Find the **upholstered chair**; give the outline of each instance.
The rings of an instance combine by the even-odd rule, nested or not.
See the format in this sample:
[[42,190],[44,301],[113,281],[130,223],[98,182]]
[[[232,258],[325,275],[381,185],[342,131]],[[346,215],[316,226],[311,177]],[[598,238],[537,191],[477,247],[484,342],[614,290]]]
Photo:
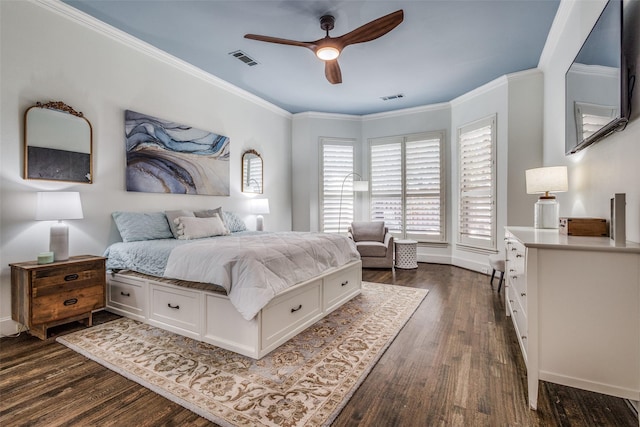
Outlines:
[[393,268],[393,237],[385,226],[384,222],[378,221],[372,222],[352,222],[349,228],[349,237],[354,241],[361,256],[362,264],[363,268]]

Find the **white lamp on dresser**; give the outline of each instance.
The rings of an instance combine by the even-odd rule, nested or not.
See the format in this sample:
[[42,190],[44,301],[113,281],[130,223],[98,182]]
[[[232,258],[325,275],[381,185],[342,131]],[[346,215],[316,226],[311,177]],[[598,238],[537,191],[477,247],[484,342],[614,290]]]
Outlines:
[[68,250],[68,225],[62,222],[62,220],[79,219],[83,219],[83,212],[79,192],[37,192],[36,220],[57,220],[58,222],[52,225],[50,231],[50,251],[53,252],[54,261],[63,261],[69,259]]
[[568,188],[567,166],[557,166],[555,167],[545,167],[526,170],[526,189],[528,194],[542,194],[539,198],[535,205],[534,224],[534,228],[555,229],[559,228],[559,205],[554,195],[549,193],[562,192],[566,192]]

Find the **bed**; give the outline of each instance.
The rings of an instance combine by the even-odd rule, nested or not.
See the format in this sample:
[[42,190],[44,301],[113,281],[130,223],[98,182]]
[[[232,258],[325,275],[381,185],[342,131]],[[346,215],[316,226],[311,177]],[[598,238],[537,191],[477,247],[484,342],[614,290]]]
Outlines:
[[[143,219],[144,224],[123,225],[115,213],[116,223],[124,242],[113,243],[106,251],[108,276],[107,310],[253,358],[259,359],[361,292],[361,261],[354,244],[346,237],[328,233],[266,232],[251,232],[242,227],[233,227],[233,218],[227,218],[223,235],[184,239],[174,230],[163,230],[164,224],[182,217],[169,212]],[[150,236],[132,236],[127,232],[147,233],[154,228]]]

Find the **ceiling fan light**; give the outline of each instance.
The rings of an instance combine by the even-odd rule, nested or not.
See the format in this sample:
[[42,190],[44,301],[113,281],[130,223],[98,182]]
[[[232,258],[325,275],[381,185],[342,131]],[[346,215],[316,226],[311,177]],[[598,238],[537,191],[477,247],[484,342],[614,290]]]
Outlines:
[[320,59],[326,61],[333,60],[337,58],[340,54],[340,51],[336,48],[332,46],[326,46],[319,48],[316,52],[316,56]]

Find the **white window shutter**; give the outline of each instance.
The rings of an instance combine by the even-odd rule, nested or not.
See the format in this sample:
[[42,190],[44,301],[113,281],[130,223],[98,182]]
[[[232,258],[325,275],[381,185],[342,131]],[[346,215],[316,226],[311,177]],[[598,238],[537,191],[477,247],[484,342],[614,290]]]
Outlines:
[[382,220],[393,234],[399,237],[414,239],[423,242],[443,242],[445,238],[444,190],[443,185],[442,148],[444,141],[444,132],[431,132],[400,137],[371,140],[371,220]]
[[354,217],[353,175],[349,176],[345,182],[345,177],[354,172],[354,150],[353,143],[334,140],[321,139],[322,161],[321,169],[322,173],[321,204],[321,231],[331,233],[346,232]]
[[496,205],[495,201],[496,187],[495,144],[496,120],[495,115],[488,118],[458,128],[459,168],[459,211],[458,242],[463,245],[486,249],[496,249]]

